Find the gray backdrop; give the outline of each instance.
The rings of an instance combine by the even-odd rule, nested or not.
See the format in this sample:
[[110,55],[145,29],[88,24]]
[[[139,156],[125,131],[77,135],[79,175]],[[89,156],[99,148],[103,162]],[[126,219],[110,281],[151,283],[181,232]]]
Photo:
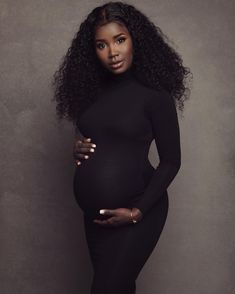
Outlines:
[[[6,1],[0,0],[1,34],[1,67],[1,126],[0,177],[1,181],[0,216],[0,290],[2,294],[78,294],[88,294],[92,275],[92,270],[84,235],[81,210],[76,204],[72,189],[72,180],[75,166],[72,156],[72,149],[74,141],[74,130],[71,123],[65,122],[59,127],[55,118],[55,104],[51,102],[52,92],[50,85],[50,80],[80,23],[95,6],[102,3],[98,1],[56,1],[36,0]],[[191,99],[185,105],[184,117],[179,117],[182,147],[182,167],[169,189],[170,206],[167,222],[158,244],[142,271],[137,282],[138,294],[199,294],[224,294],[235,293],[235,282],[232,278],[235,272],[234,259],[235,234],[234,229],[234,92],[234,18],[235,9],[234,1],[204,0],[164,0],[148,1],[129,1],[150,17],[168,35],[183,58],[186,65],[190,67],[194,75],[194,81]],[[149,157],[154,166],[157,162],[156,146],[152,144]]]

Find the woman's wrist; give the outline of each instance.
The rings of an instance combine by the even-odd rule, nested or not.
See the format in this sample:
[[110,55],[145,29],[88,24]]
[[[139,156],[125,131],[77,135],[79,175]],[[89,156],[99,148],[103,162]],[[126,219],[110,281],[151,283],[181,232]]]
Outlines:
[[132,219],[137,221],[138,222],[142,219],[143,215],[142,213],[138,208],[134,207],[135,208],[131,208],[132,214]]

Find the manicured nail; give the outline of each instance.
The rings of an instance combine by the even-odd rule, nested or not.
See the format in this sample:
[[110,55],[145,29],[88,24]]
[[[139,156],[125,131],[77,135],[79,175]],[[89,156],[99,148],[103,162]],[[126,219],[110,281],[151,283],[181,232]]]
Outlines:
[[77,162],[77,165],[80,165],[81,163],[82,162]]
[[92,152],[96,151],[92,148],[89,150]]
[[96,147],[96,144],[92,144],[92,147]]
[[88,159],[90,157],[87,155],[85,155],[85,159]]
[[105,214],[105,210],[102,209],[98,212],[100,212],[100,214]]
[[86,138],[88,139],[86,140],[90,142],[91,140],[91,138]]

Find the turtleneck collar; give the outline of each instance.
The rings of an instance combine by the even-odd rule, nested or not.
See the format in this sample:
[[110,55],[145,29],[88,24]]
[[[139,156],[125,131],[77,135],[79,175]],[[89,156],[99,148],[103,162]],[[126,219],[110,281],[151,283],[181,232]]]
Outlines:
[[130,81],[134,79],[134,74],[131,68],[128,68],[127,70],[121,73],[117,74],[109,72],[107,80],[108,83],[112,84],[116,84],[125,83]]

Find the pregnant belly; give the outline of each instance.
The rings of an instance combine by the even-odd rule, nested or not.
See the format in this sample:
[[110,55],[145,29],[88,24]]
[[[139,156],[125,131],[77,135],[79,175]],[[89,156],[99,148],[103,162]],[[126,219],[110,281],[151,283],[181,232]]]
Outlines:
[[86,161],[83,161],[81,165],[76,167],[73,182],[74,194],[80,208],[86,212],[97,211],[102,208],[108,208],[112,209],[122,207],[128,207],[129,204],[144,191],[144,182],[141,170],[136,162],[111,160],[96,160],[90,159]]

